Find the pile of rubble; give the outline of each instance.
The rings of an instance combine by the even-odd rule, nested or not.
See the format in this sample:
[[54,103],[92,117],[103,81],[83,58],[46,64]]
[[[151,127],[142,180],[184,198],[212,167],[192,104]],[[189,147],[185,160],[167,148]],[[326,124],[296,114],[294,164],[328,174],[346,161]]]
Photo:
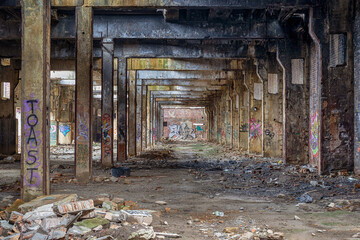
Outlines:
[[180,235],[160,232],[156,233],[151,225],[153,220],[150,210],[133,210],[138,208],[137,203],[119,198],[110,199],[108,194],[99,195],[95,200],[79,200],[76,194],[70,195],[52,195],[39,197],[27,203],[19,199],[16,201],[4,211],[0,212],[0,239],[5,240],[30,239],[40,240],[44,239],[87,239],[91,240],[122,239],[144,240],[149,239],[158,239],[181,237]]

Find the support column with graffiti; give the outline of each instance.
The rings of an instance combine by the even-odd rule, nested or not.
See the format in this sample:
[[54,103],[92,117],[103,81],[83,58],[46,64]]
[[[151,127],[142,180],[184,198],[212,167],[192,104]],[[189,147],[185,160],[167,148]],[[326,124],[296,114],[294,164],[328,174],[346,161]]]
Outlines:
[[249,127],[248,131],[249,135],[248,146],[248,150],[249,154],[256,155],[263,155],[263,85],[256,73],[255,65],[251,62],[248,62],[246,68],[247,75],[246,79],[246,83],[249,88]]
[[145,150],[147,146],[147,86],[146,86],[142,84],[141,89],[142,94],[141,99],[141,146],[142,150]]
[[354,27],[354,41],[353,39],[354,45],[354,86],[355,102],[354,121],[355,121],[354,126],[354,170],[356,174],[360,174],[360,1],[357,1],[355,9],[356,9]]
[[136,129],[137,125],[136,112],[136,77],[137,71],[133,70],[130,70],[129,73],[129,81],[128,79],[129,85],[129,110],[128,108],[129,120],[128,128],[129,138],[128,136],[129,141],[128,148],[129,152],[129,156],[133,156],[136,155]]
[[139,155],[142,150],[142,142],[141,129],[142,119],[141,108],[142,90],[141,88],[142,82],[141,80],[137,80],[136,83],[136,125],[136,130],[135,128],[136,134],[136,155]]
[[304,164],[308,163],[309,155],[309,96],[308,85],[309,85],[307,68],[308,64],[307,57],[308,51],[307,46],[303,43],[298,41],[287,39],[278,42],[276,58],[282,70],[283,87],[281,91],[283,96],[283,157],[286,163],[293,164]]
[[126,148],[127,142],[127,92],[126,69],[126,59],[122,57],[118,57],[118,71],[117,88],[118,86],[117,93],[118,98],[117,107],[117,127],[118,131],[117,150],[117,162],[125,161],[127,157],[127,146]]
[[92,67],[93,55],[92,51],[93,47],[92,20],[93,15],[91,7],[76,7],[76,83],[75,112],[76,116],[75,125],[75,151],[76,177],[79,182],[87,182],[91,178],[92,162],[92,141],[91,128],[92,92]]
[[[21,194],[23,200],[28,201],[41,195],[49,194],[50,190],[49,171],[49,134],[50,122],[48,110],[49,98],[50,66],[50,5],[49,1],[43,0],[38,1],[22,1],[22,24],[23,28],[22,51],[22,82],[21,86],[22,96],[22,133],[21,180]],[[36,32],[36,37],[33,33]]]
[[266,58],[257,59],[257,75],[261,78],[263,82],[264,112],[263,111],[264,117],[263,126],[264,132],[263,131],[264,145],[264,157],[282,157],[283,153],[282,148],[283,150],[282,134],[283,136],[283,123],[282,98],[283,100],[282,91],[282,76],[280,67],[277,63],[275,53],[271,52],[268,52]]
[[101,157],[102,165],[110,168],[113,164],[113,104],[113,80],[114,52],[114,44],[113,39],[103,39],[102,42],[102,91],[101,95],[102,99],[101,104],[102,104],[101,117]]

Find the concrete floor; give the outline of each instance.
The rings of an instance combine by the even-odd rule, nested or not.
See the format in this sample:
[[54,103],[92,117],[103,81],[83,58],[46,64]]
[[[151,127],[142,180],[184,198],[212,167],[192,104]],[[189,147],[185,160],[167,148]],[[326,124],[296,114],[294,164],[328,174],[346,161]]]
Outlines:
[[[153,225],[156,232],[164,231],[181,234],[184,239],[231,239],[230,235],[223,233],[225,227],[237,227],[245,231],[257,228],[283,232],[286,239],[350,239],[355,233],[360,232],[360,212],[356,208],[338,208],[330,209],[326,206],[332,202],[338,203],[342,199],[348,199],[355,203],[360,194],[352,189],[354,183],[349,181],[349,177],[340,176],[333,178],[320,178],[310,173],[303,177],[296,168],[279,164],[277,159],[249,158],[215,144],[183,142],[159,145],[141,156],[129,160],[123,165],[131,167],[131,176],[115,182],[110,181],[110,170],[102,168],[95,160],[93,174],[99,182],[94,181],[86,185],[79,185],[73,179],[72,146],[53,148],[51,160],[52,193],[75,193],[86,199],[105,193],[139,203],[139,208],[155,210]],[[19,180],[19,161],[12,164],[0,164],[1,188],[0,197],[2,205],[9,204],[20,195],[13,183]],[[297,197],[301,191],[316,192],[313,203],[303,204],[299,207]],[[309,181],[316,179],[331,188],[315,187],[310,185]],[[216,211],[224,212],[224,217],[218,217],[212,214]],[[168,205],[157,205],[155,201],[165,201]],[[99,148],[95,148],[94,156],[99,152]],[[296,214],[301,220],[294,220]],[[276,181],[275,186],[268,182]],[[257,173],[248,169],[257,169]],[[291,183],[293,187],[289,187],[286,183]],[[164,225],[165,220],[169,225]]]

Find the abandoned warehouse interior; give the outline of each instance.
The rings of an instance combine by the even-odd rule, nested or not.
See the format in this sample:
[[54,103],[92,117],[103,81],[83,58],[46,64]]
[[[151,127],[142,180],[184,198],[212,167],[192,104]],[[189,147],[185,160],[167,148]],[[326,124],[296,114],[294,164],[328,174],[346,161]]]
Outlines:
[[171,0],[167,1],[153,0],[5,0],[0,2],[0,239],[167,239],[178,237],[187,239],[360,239],[360,0]]

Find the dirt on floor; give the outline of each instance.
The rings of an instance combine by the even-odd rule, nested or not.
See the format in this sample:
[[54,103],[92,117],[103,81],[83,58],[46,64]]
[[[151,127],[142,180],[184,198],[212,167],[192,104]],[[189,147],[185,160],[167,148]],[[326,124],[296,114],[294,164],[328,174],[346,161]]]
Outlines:
[[[122,198],[126,201],[136,202],[136,208],[152,210],[153,220],[152,225],[155,231],[180,234],[183,239],[238,239],[246,232],[253,232],[260,236],[275,232],[283,233],[286,239],[298,240],[315,239],[360,239],[356,234],[360,232],[360,183],[358,178],[345,171],[336,172],[329,176],[319,176],[316,169],[309,166],[288,166],[283,164],[281,159],[250,157],[215,144],[200,142],[174,142],[158,145],[140,156],[131,158],[122,164],[123,167],[129,167],[132,171],[130,177],[115,178],[111,176],[111,169],[102,168],[98,158],[99,147],[95,147],[95,156],[93,174],[93,181],[85,185],[78,184],[74,177],[73,146],[52,148],[51,161],[51,194],[68,194],[75,193],[83,199],[95,199],[103,194],[108,194],[110,198]],[[4,163],[0,160],[0,211],[19,197],[20,162],[15,160]],[[128,239],[120,234],[117,239]]]

